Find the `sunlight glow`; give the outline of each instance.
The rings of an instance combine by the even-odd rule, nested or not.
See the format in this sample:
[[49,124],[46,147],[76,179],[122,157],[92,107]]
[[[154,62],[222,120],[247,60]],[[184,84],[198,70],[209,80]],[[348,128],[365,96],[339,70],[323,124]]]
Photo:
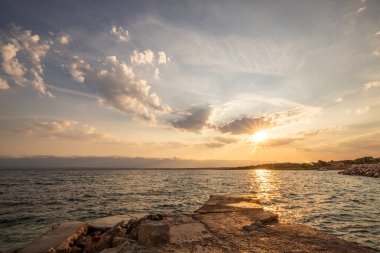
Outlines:
[[256,132],[253,136],[252,134],[251,140],[256,143],[262,142],[263,141],[267,139],[268,135],[266,131],[264,130]]

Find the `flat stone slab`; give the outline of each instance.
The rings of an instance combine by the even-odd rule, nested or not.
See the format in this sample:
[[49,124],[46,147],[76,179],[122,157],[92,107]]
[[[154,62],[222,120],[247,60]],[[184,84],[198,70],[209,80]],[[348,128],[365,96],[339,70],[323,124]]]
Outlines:
[[125,214],[127,215],[122,215],[110,216],[101,218],[94,220],[88,222],[88,225],[95,228],[110,228],[114,226],[123,221],[127,221],[133,218],[141,218],[145,216],[147,214]]
[[252,195],[211,195],[208,201],[199,209],[194,212],[199,213],[219,213],[241,211],[247,209],[263,209],[263,207],[259,204],[257,199]]
[[50,230],[27,245],[17,252],[22,253],[45,253],[52,248],[57,249],[55,248],[64,247],[69,244],[83,234],[86,233],[88,225],[82,222],[62,222],[64,223],[59,223],[53,226]]

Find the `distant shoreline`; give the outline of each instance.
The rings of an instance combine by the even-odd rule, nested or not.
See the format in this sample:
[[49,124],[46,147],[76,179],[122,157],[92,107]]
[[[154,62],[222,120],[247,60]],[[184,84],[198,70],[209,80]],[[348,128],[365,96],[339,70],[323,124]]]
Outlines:
[[[122,168],[100,167],[0,167],[0,170],[9,170],[13,169],[20,170],[37,169],[44,170],[54,170],[58,169],[77,170],[139,170],[148,171],[152,170],[156,171],[163,170],[174,170],[172,171],[179,170],[279,170],[284,170],[314,171],[318,171],[318,168],[262,168],[248,168],[230,167],[232,168],[226,167],[217,167],[195,168]],[[327,171],[343,170],[345,168],[328,168]]]

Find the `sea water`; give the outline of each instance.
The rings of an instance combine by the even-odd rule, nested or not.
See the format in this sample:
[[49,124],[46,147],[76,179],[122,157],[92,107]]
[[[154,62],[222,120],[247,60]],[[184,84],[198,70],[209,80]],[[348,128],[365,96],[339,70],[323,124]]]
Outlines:
[[309,171],[233,170],[140,170],[102,169],[1,169],[0,174],[0,252],[23,246],[49,229],[53,223],[60,221],[79,220],[83,221],[111,215],[156,212],[191,212],[200,207],[211,194],[255,194],[266,209],[276,212],[284,222],[304,224],[336,235],[341,238],[380,250],[380,179],[340,175],[335,171]]

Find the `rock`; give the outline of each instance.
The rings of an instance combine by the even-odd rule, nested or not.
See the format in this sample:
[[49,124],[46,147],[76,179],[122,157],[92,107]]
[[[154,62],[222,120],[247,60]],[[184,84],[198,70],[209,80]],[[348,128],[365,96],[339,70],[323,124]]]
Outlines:
[[250,225],[247,225],[243,226],[243,229],[246,231],[251,231],[264,227],[263,223],[259,221],[257,222],[255,222]]
[[169,232],[170,228],[168,224],[158,224],[148,223],[144,223],[139,226],[138,233],[138,243],[142,245],[158,245],[168,243],[170,240],[170,236]]
[[73,246],[72,248],[71,246],[71,250],[70,253],[83,253],[83,249],[79,247]]
[[340,174],[349,175],[364,176],[378,178],[380,177],[380,163],[376,164],[367,164],[353,165],[349,168],[343,171],[337,172]]
[[113,247],[117,247],[118,246],[126,241],[126,238],[124,237],[114,237],[112,241],[112,245]]

